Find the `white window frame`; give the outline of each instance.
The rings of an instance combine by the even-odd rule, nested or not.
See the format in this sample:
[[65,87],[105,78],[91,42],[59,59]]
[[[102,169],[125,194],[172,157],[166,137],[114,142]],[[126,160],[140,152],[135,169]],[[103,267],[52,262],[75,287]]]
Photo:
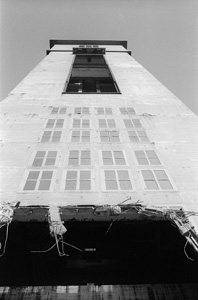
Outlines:
[[74,115],[90,115],[90,107],[74,107]]
[[[100,159],[101,165],[105,167],[110,166],[114,166],[118,167],[119,166],[123,168],[123,166],[126,166],[127,164],[126,156],[123,150],[117,149],[110,150],[106,149],[105,150],[101,150],[100,153]],[[107,151],[111,153],[111,158],[113,163],[111,164],[104,164],[103,153],[103,152],[107,152]],[[116,161],[115,152],[121,152],[123,156],[121,159],[124,159],[125,164],[116,164]]]
[[[60,118],[62,119],[57,118],[59,119],[57,119],[51,118],[47,120],[45,124],[44,129],[49,130],[56,130],[65,128],[65,119]],[[54,121],[52,127],[48,127],[48,124],[51,122],[49,121]],[[60,127],[58,126],[58,122],[59,124],[61,120],[62,126]]]
[[[112,107],[97,107],[95,108],[96,110],[96,114],[99,115],[113,115],[113,111]],[[101,113],[98,112],[101,111]]]
[[[153,192],[153,191],[157,192],[161,191],[166,192],[174,191],[177,190],[177,189],[170,175],[167,170],[161,168],[159,169],[144,169],[146,168],[140,170],[140,172],[141,180],[143,184],[144,190]],[[144,178],[142,171],[148,171],[153,173],[154,178],[155,179],[150,181],[155,181],[158,187],[158,189],[152,189],[148,188],[146,184],[146,180]],[[159,180],[156,175],[155,171],[162,171],[166,173],[167,179]],[[172,189],[165,189],[160,186],[159,181],[168,181],[172,187]]]
[[[160,159],[159,158],[158,154],[155,153],[157,152],[153,149],[135,149],[134,152],[135,158],[138,165],[139,166],[148,166],[146,167],[150,166],[152,167],[154,166],[158,166],[160,167],[164,164],[162,164]],[[144,157],[139,156],[140,160],[142,157],[142,159],[146,159],[147,163],[148,164],[143,164],[139,163],[138,159],[138,155],[137,157],[136,152],[137,152],[139,151],[143,152]],[[153,151],[155,154],[156,155],[152,157],[158,159],[159,163],[152,163],[151,161],[151,157],[148,156],[148,151]]]
[[[116,120],[112,118],[101,118],[99,119],[98,120],[98,128],[101,129],[110,129],[110,130],[118,127],[116,125]],[[101,126],[102,120],[105,126],[103,127]],[[112,125],[111,123],[113,123],[113,127]]]
[[[129,141],[132,143],[150,143],[149,137],[148,136],[145,130],[144,129],[140,130],[134,129],[130,129],[132,130],[127,130],[128,134]],[[130,138],[130,136],[129,132],[135,132],[135,136],[137,137],[138,141],[134,140],[133,142]],[[145,142],[141,137],[141,136],[142,135],[138,134],[142,132],[144,132],[146,138]]]
[[[141,129],[143,128],[140,120],[138,119],[129,118],[127,119],[123,119],[124,127],[125,129],[130,130],[131,128],[136,130],[137,129]],[[131,126],[127,126],[126,123],[127,120],[129,122]],[[136,120],[138,123],[139,124],[135,124]]]
[[[110,169],[106,169],[106,168],[102,170],[101,171],[102,189],[103,191],[108,192],[122,192],[133,191],[135,190],[134,185],[134,183],[132,179],[131,170],[125,168],[119,169],[112,168]],[[106,182],[105,171],[114,171],[116,176],[117,189],[107,189],[106,184]],[[129,180],[131,185],[131,189],[122,189],[120,183],[120,181],[129,181],[127,180],[119,180],[118,173],[119,172],[126,171],[128,174]],[[111,181],[116,181],[114,180],[108,180]]]
[[[40,143],[45,143],[43,144],[48,143],[60,143],[62,140],[62,135],[63,131],[61,130],[44,130],[42,133],[40,140]],[[45,132],[50,132],[50,134],[51,132],[50,137],[48,141],[42,141],[42,140],[44,136]],[[55,132],[61,132],[60,136],[60,140],[58,141],[53,141],[53,138],[55,134],[56,136]]]
[[[23,178],[22,177],[21,183],[19,187],[19,192],[26,193],[45,193],[52,192],[54,189],[55,183],[55,179],[57,174],[57,170],[51,169],[35,169],[31,168],[24,171]],[[52,172],[52,176],[50,182],[50,188],[47,190],[38,190],[39,186],[43,172],[50,172],[50,171]],[[36,185],[34,190],[24,190],[28,177],[30,173],[31,172],[39,172],[39,175],[37,180],[33,180],[32,181],[36,181]]]
[[[65,193],[87,193],[95,191],[95,183],[93,170],[89,169],[75,169],[71,168],[73,169],[68,169],[63,171],[63,174],[61,182],[61,191]],[[91,188],[89,189],[80,189],[80,173],[85,171],[85,172],[88,171],[90,172],[90,178]],[[65,189],[67,177],[68,172],[72,172],[71,171],[77,172],[77,176],[76,183],[77,181],[76,189]]]
[[[101,130],[99,131],[100,137],[98,138],[100,138],[100,142],[103,143],[119,143],[121,142],[120,135],[120,131],[118,130]],[[117,141],[113,141],[112,142],[111,137],[114,137],[114,136],[111,136],[111,132],[113,135],[113,131],[114,132],[118,133],[118,136],[115,135],[116,138],[117,136],[118,138],[118,140]],[[103,131],[104,132],[108,134],[106,136],[104,135],[104,137],[108,137],[108,141],[102,141],[101,137],[102,138],[103,136],[101,135]]]
[[[119,107],[119,111],[120,115],[127,115],[131,116],[136,115],[136,113],[133,107]],[[131,109],[131,113],[130,111]]]
[[[91,139],[91,130],[83,130],[79,129],[77,130],[72,130],[71,133],[71,137],[70,139],[71,143],[79,143],[77,142],[86,143],[90,143]],[[77,141],[73,141],[72,139],[73,137],[77,137],[79,136],[79,140]],[[89,137],[89,141],[83,141],[83,137]],[[74,136],[74,132],[79,132],[79,135],[75,135]],[[89,132],[89,135],[86,135],[85,132]]]
[[[72,168],[76,166],[77,167],[79,166],[84,167],[91,166],[92,162],[91,151],[90,149],[84,149],[78,150],[74,149],[70,149],[68,154],[67,165],[72,167]],[[88,164],[82,164],[83,160],[90,160],[90,163]],[[72,159],[77,160],[77,164],[72,164],[70,163]],[[85,152],[89,152],[89,157],[83,157],[85,153]],[[76,152],[77,154],[77,156],[76,156],[71,152]],[[73,155],[74,157],[72,158],[71,156]]]
[[[71,127],[73,130],[78,129],[84,129],[82,130],[90,129],[91,127],[91,121],[90,119],[78,118],[73,118],[72,121],[72,127]],[[75,122],[77,121],[79,122],[79,126],[74,124],[76,123]],[[87,121],[88,127],[85,126],[85,124]]]
[[[61,106],[63,107],[52,107],[51,111],[51,115],[65,115],[67,112],[67,107],[65,106]],[[52,111],[57,110],[57,112],[55,113]]]
[[[28,164],[32,167],[30,168],[43,168],[41,167],[47,168],[51,168],[55,167],[57,163],[58,157],[59,152],[56,150],[46,150],[40,149],[42,150],[37,149],[39,150],[34,151],[30,161],[30,164]],[[42,158],[42,164],[37,166],[33,164],[35,160],[35,159],[39,159],[40,157],[40,161]],[[49,160],[50,159],[55,159],[55,163],[52,165],[46,165],[47,160]],[[52,155],[51,157],[49,156],[53,154],[49,152],[54,152],[57,154],[53,157]],[[40,153],[40,156],[38,156],[39,152],[44,152],[44,156],[43,157]]]

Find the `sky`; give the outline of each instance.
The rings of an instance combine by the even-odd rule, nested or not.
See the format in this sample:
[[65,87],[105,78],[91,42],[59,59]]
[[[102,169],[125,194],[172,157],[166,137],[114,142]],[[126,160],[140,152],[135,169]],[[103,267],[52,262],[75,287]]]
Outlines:
[[132,56],[194,112],[198,115],[198,0],[0,0],[1,7],[0,52],[0,72],[1,91],[0,100],[3,100],[14,87],[45,57],[49,44],[49,39],[89,39],[128,40],[128,50],[132,50]]

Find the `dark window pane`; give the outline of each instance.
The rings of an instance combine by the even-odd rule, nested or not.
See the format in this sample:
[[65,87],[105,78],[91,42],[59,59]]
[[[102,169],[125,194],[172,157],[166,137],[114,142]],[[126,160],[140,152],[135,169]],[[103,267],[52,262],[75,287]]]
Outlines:
[[128,180],[121,180],[123,181],[119,181],[121,191],[122,190],[131,190],[132,188],[131,182]]
[[37,166],[42,166],[43,160],[43,158],[35,158],[32,165],[36,167]]
[[77,171],[69,171],[68,170],[66,179],[77,179]]
[[80,180],[80,190],[90,190],[91,188],[91,181],[89,180]]
[[46,165],[55,165],[55,160],[57,159],[53,158],[47,158],[45,164]]
[[147,180],[145,181],[146,187],[147,189],[156,190],[158,190],[159,189],[157,184],[155,180]]
[[148,170],[143,170],[142,172],[141,170],[144,179],[147,180],[147,179],[149,180],[152,179],[150,180],[155,179],[153,174],[152,171]]
[[168,178],[164,170],[155,170],[154,172],[158,180],[163,179],[168,179]]
[[109,181],[105,181],[106,185],[106,189],[109,190],[117,190],[118,188],[117,182],[114,180],[107,180]]
[[38,171],[30,171],[27,179],[28,181],[30,179],[37,180],[40,172]]
[[40,157],[38,158],[44,158],[46,151],[37,151],[36,156],[36,158]]
[[145,158],[137,158],[139,165],[149,165],[148,160]]
[[36,185],[36,181],[27,181],[25,184],[23,191],[24,190],[35,190]]
[[50,188],[51,181],[49,180],[41,180],[39,184],[38,190],[49,190]]
[[169,180],[159,180],[158,182],[160,186],[160,188],[166,190],[173,189],[173,188]]
[[46,179],[51,179],[53,174],[53,171],[43,171],[42,175],[41,180]]
[[76,190],[77,182],[76,180],[67,180],[65,186],[65,190]]
[[115,171],[113,170],[105,170],[105,179],[107,180],[111,180],[116,179]]

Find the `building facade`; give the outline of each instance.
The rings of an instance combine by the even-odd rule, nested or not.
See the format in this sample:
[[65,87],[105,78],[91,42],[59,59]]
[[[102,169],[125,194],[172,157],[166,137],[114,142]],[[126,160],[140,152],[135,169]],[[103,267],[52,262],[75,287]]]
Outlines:
[[[79,226],[99,224],[106,224],[105,236],[119,223],[144,224],[167,221],[177,227],[194,259],[198,250],[198,207],[198,117],[191,111],[131,56],[125,41],[81,41],[51,40],[49,49],[46,56],[9,95],[1,104],[1,207],[2,217],[1,222],[5,228],[15,222],[24,223],[49,223],[49,232],[55,239],[59,256],[65,256],[61,242],[67,241],[67,235],[72,233],[72,224],[75,224],[75,235]],[[90,237],[81,250],[92,255],[97,251],[97,245],[89,241],[94,237]],[[2,254],[6,254],[6,249],[2,240]],[[147,245],[146,232],[144,228],[144,240]],[[157,237],[155,242],[159,244]]]

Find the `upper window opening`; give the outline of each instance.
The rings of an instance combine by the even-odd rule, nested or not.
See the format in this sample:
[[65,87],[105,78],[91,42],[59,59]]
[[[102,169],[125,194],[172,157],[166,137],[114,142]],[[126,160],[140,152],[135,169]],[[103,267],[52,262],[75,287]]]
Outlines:
[[70,75],[66,88],[65,92],[68,93],[119,93],[118,87],[105,60],[103,55],[98,55],[86,54],[84,55],[76,55]]

